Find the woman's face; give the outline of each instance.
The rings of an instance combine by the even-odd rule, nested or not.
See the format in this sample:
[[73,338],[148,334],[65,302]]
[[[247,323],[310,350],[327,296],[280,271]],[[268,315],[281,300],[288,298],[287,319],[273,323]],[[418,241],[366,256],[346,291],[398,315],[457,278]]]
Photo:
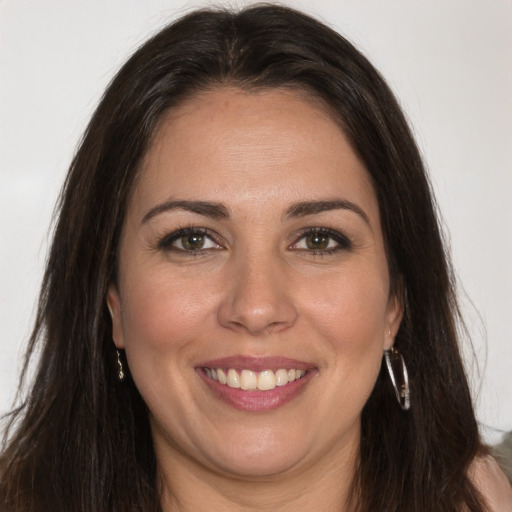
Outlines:
[[355,458],[359,440],[361,411],[377,379],[384,348],[390,347],[401,320],[401,305],[390,294],[389,276],[376,196],[367,172],[337,124],[312,100],[291,91],[242,92],[231,87],[199,94],[168,114],[157,132],[131,196],[120,242],[118,286],[110,286],[108,301],[112,312],[116,347],[124,349],[132,376],[148,407],[158,459],[197,465],[226,474],[257,476],[291,473]]

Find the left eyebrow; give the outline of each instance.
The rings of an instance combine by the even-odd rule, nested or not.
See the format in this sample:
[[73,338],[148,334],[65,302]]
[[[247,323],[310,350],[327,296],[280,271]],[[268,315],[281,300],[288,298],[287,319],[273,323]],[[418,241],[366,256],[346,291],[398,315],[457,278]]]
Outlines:
[[370,225],[369,218],[365,211],[355,203],[342,199],[332,199],[334,200],[316,201],[307,201],[295,203],[288,208],[285,213],[285,217],[291,218],[302,217],[321,213],[327,211],[341,209],[349,210],[360,216],[369,227]]

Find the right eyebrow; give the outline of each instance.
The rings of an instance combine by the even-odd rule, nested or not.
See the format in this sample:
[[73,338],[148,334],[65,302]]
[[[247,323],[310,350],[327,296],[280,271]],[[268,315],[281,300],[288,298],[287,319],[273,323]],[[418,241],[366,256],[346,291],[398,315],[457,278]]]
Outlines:
[[170,200],[157,205],[146,212],[142,218],[141,223],[145,223],[156,216],[162,213],[174,210],[184,210],[199,214],[207,217],[211,217],[216,219],[220,219],[229,217],[228,209],[222,203],[202,201],[174,200]]

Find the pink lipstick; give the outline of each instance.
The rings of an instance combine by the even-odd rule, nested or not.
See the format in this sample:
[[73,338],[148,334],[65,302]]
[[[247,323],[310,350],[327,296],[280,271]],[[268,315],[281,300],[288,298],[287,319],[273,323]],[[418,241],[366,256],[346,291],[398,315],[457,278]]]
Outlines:
[[204,382],[216,397],[238,409],[253,412],[259,412],[273,410],[286,404],[302,393],[318,370],[313,364],[283,357],[232,356],[213,360],[205,361],[196,367],[197,372]]

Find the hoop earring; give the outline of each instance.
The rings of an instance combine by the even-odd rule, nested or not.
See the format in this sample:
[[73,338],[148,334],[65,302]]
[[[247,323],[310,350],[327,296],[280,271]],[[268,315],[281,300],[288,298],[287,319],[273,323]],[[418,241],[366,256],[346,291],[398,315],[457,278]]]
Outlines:
[[[404,359],[400,352],[394,347],[388,350],[384,350],[384,355],[388,372],[394,389],[397,400],[403,411],[409,410],[410,406],[410,392],[408,374]],[[401,368],[400,385],[398,385],[393,364],[400,363]]]
[[125,375],[123,367],[123,365],[120,358],[120,354],[119,350],[116,350],[117,358],[118,371],[117,374],[118,379],[121,383],[125,378]]

